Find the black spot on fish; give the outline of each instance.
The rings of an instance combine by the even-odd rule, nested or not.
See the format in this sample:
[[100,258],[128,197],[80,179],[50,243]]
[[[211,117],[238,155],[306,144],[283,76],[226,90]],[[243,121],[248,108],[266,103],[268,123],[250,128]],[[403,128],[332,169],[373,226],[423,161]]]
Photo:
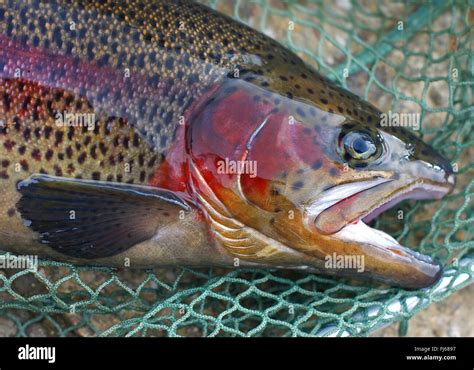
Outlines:
[[25,141],[29,141],[31,136],[31,130],[30,128],[26,128],[23,132],[23,137]]
[[191,73],[189,77],[188,78],[188,83],[190,84],[194,84],[198,82],[199,81],[199,77],[198,74],[194,73],[192,75]]
[[21,160],[20,163],[22,170],[27,171],[29,170],[29,165],[27,161],[25,160]]
[[297,107],[296,110],[297,113],[302,117],[306,117],[306,115],[302,108],[301,107]]
[[169,126],[171,124],[173,117],[173,113],[170,111],[169,113],[168,111],[164,118],[164,122],[166,126]]
[[128,137],[124,137],[123,141],[122,143],[125,149],[129,149],[129,145],[130,139]]
[[71,146],[68,146],[66,149],[66,156],[69,158],[67,159],[71,159],[73,155],[73,150]]
[[81,153],[77,160],[79,164],[83,164],[85,161],[87,157],[87,153],[86,152],[82,152],[84,153]]
[[87,46],[87,56],[89,60],[93,60],[95,57],[94,48],[94,44],[93,42],[89,42]]
[[62,144],[64,133],[63,131],[56,131],[55,134],[55,146],[58,146],[61,142]]
[[[36,35],[33,37],[32,44],[34,47],[38,47],[40,43],[40,38]],[[30,32],[34,32],[34,30],[30,30]]]
[[321,168],[322,166],[322,160],[318,160],[314,162],[311,166],[311,167],[313,170],[317,170]]
[[174,59],[172,57],[168,57],[165,62],[165,66],[168,70],[172,70],[174,65]]
[[109,60],[109,55],[107,54],[105,54],[101,56],[102,57],[98,59],[96,63],[98,67],[102,67],[108,64]]
[[95,160],[96,158],[97,160],[97,145],[95,144],[91,147],[90,152],[91,157]]
[[49,139],[50,136],[52,131],[53,131],[53,128],[49,126],[46,126],[44,130],[44,135],[45,139]]
[[294,191],[298,191],[302,189],[304,185],[303,181],[297,181],[292,184],[292,188]]
[[144,166],[144,155],[142,154],[140,154],[138,158],[139,165],[142,167]]
[[36,149],[33,150],[31,154],[32,158],[37,161],[41,161],[41,154],[40,150],[36,148]]
[[151,168],[155,165],[157,158],[156,154],[155,156],[152,157],[148,163],[148,167]]
[[61,28],[59,27],[55,27],[52,34],[53,40],[53,42],[55,42],[58,48],[61,48],[62,46],[61,32]]
[[102,142],[99,143],[99,148],[103,156],[105,156],[107,152],[107,148],[105,144]]
[[167,141],[167,137],[165,136],[161,136],[160,141],[160,147],[164,148],[166,145]]
[[55,175],[56,176],[60,177],[63,176],[63,172],[61,168],[60,167],[56,165],[55,167],[54,165]]

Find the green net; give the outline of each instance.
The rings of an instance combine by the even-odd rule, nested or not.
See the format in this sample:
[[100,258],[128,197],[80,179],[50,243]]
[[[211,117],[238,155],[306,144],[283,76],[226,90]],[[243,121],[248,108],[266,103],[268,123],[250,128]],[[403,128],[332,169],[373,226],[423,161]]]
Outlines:
[[440,301],[474,280],[474,214],[473,205],[474,189],[473,80],[474,60],[471,49],[474,12],[465,1],[399,2],[337,0],[333,2],[317,1],[258,1],[214,0],[206,3],[279,40],[324,74],[386,111],[421,113],[422,126],[418,133],[450,159],[457,173],[457,191],[439,202],[405,202],[378,219],[375,226],[393,235],[402,243],[439,259],[445,266],[444,276],[437,285],[429,289],[410,291],[392,288],[379,288],[351,281],[295,272],[274,270],[162,269],[139,271],[77,266],[42,260],[38,271],[22,270],[6,270],[0,273],[0,330],[3,336],[261,336],[366,335],[387,323],[406,320],[435,301]]

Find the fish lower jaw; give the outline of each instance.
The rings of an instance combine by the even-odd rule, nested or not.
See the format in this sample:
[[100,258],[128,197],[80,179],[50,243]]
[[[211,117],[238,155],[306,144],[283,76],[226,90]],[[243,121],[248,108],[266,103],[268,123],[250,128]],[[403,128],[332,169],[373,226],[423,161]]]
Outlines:
[[367,272],[365,276],[392,286],[400,287],[406,289],[418,289],[430,287],[438,282],[443,273],[443,266],[430,257],[419,253],[401,245],[393,238],[384,232],[370,227],[360,220],[347,225],[332,236],[348,244],[349,257],[359,257],[363,262],[363,269]]
[[430,257],[417,252],[401,245],[398,241],[388,234],[380,230],[371,227],[367,225],[362,220],[358,220],[349,224],[333,235],[333,237],[347,242],[359,244],[378,249],[387,253],[393,254],[394,258],[398,259],[402,258],[408,261],[414,259],[419,262],[434,265],[437,263]]

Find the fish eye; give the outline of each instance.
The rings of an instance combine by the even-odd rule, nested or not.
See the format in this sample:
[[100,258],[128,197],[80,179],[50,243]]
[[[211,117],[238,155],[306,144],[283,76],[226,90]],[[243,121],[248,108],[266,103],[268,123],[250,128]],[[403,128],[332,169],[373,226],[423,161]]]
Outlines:
[[382,138],[377,132],[368,128],[366,129],[353,129],[351,124],[349,127],[344,127],[339,136],[339,151],[344,160],[354,167],[363,167],[374,160],[380,157],[383,151]]
[[375,154],[377,150],[375,141],[367,133],[361,132],[351,132],[344,136],[343,141],[344,148],[345,152],[349,154],[352,158],[357,160],[359,159],[366,160]]

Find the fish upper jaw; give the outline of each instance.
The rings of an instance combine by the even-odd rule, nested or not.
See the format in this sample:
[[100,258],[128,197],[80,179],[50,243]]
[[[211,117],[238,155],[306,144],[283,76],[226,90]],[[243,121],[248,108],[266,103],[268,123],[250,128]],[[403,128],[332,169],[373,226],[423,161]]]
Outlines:
[[333,234],[341,229],[346,225],[361,220],[370,222],[384,212],[404,200],[409,199],[417,200],[440,199],[451,192],[454,186],[449,183],[443,184],[424,179],[398,179],[383,178],[370,181],[361,181],[334,187],[327,191],[306,209],[308,214],[307,220],[310,224],[314,224],[321,234]]
[[396,205],[406,199],[417,200],[440,199],[452,192],[453,186],[450,185],[442,186],[438,184],[427,181],[419,180],[405,187],[389,199],[384,201],[378,206],[372,210],[362,218],[364,222],[368,223],[380,215],[380,214]]

